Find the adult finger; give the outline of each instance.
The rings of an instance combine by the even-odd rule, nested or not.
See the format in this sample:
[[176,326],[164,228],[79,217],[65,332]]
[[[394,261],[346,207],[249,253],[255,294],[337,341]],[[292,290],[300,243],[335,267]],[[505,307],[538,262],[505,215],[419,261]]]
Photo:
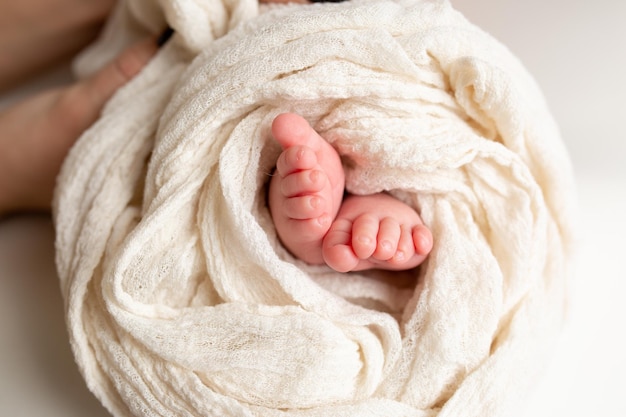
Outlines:
[[78,86],[78,96],[73,98],[89,107],[97,117],[104,105],[118,89],[123,86],[140,72],[156,53],[158,49],[156,41],[152,38],[148,38],[134,44],[125,50],[115,59],[92,76],[80,82]]

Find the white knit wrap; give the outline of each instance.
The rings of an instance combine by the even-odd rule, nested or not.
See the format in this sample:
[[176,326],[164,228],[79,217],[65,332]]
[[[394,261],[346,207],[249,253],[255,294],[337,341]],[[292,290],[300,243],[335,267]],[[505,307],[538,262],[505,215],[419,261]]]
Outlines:
[[[167,20],[177,34],[139,76],[114,96],[98,121],[73,148],[59,179],[55,202],[57,260],[72,347],[87,385],[115,416],[441,416],[513,416],[545,362],[564,318],[571,245],[573,182],[569,159],[537,85],[505,47],[466,20],[445,1],[393,0],[354,0],[344,3],[272,7],[260,14],[254,0],[130,0],[121,2],[101,41],[88,51],[79,67],[89,73],[139,35],[160,30]],[[272,118],[287,110],[303,115],[341,154],[347,171],[347,188],[355,194],[388,191],[417,209],[434,234],[434,248],[426,263],[408,274],[341,274],[297,261],[279,243],[266,206],[265,187],[280,149],[270,136]]]

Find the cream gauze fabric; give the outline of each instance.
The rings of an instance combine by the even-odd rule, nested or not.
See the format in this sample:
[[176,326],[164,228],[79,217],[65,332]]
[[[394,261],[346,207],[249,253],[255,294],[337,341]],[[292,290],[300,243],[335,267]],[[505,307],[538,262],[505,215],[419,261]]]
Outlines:
[[[72,348],[87,385],[115,416],[235,416],[288,417],[512,416],[518,412],[546,362],[564,319],[572,237],[573,180],[569,161],[555,124],[533,79],[504,46],[470,23],[445,1],[396,0],[354,0],[345,3],[261,7],[251,0],[129,0],[120,2],[102,37],[77,63],[81,74],[92,72],[133,40],[171,25],[177,33],[140,74],[112,98],[98,122],[74,146],[59,177],[55,201],[57,259]],[[306,265],[289,254],[279,242],[266,205],[266,187],[280,149],[269,133],[272,120],[283,111],[300,113],[342,155],[350,193],[367,194],[385,190],[417,209],[434,234],[434,248],[426,263],[407,273],[336,273],[326,267]]]

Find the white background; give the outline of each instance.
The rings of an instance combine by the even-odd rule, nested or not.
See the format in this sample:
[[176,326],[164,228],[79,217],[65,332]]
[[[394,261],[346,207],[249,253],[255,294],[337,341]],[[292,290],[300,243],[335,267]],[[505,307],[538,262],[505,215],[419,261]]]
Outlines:
[[[471,20],[503,42],[521,59],[540,84],[560,126],[575,167],[580,201],[579,247],[570,321],[562,336],[553,361],[537,384],[535,394],[528,398],[527,417],[626,416],[626,406],[623,400],[626,389],[625,329],[626,253],[626,134],[624,128],[626,117],[626,2],[622,0],[525,0],[453,0],[453,5]],[[63,320],[63,309],[54,266],[53,231],[49,217],[29,215],[0,220],[0,416],[96,417],[109,415],[86,389],[74,365]],[[29,86],[29,91],[68,78],[64,68]],[[0,105],[22,94],[23,90],[0,98]]]

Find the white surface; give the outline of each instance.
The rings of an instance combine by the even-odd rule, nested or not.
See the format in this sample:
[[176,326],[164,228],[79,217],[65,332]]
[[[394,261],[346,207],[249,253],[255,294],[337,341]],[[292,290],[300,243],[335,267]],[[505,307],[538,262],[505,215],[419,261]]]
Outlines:
[[[581,211],[579,235],[581,240],[575,285],[573,289],[571,318],[544,379],[538,381],[535,395],[529,399],[526,415],[535,417],[626,416],[626,406],[623,402],[626,368],[624,332],[626,276],[624,257],[626,229],[626,133],[623,127],[626,86],[622,78],[626,71],[626,53],[622,45],[626,39],[626,3],[622,0],[601,0],[594,2],[578,0],[525,1],[505,0],[453,0],[453,4],[471,20],[504,42],[525,64],[538,80],[560,125],[576,169]],[[53,262],[53,232],[50,220],[44,216],[19,216],[0,221],[0,394],[0,416],[108,416],[106,412],[86,389],[73,362],[64,326],[63,309]],[[54,82],[47,78],[42,84]]]
[[0,226],[0,330],[2,335],[0,341],[0,416],[51,417],[107,416],[108,414],[86,388],[73,360],[69,345],[63,317],[63,306],[54,266],[53,231],[51,220],[45,216],[22,216],[3,221]]

